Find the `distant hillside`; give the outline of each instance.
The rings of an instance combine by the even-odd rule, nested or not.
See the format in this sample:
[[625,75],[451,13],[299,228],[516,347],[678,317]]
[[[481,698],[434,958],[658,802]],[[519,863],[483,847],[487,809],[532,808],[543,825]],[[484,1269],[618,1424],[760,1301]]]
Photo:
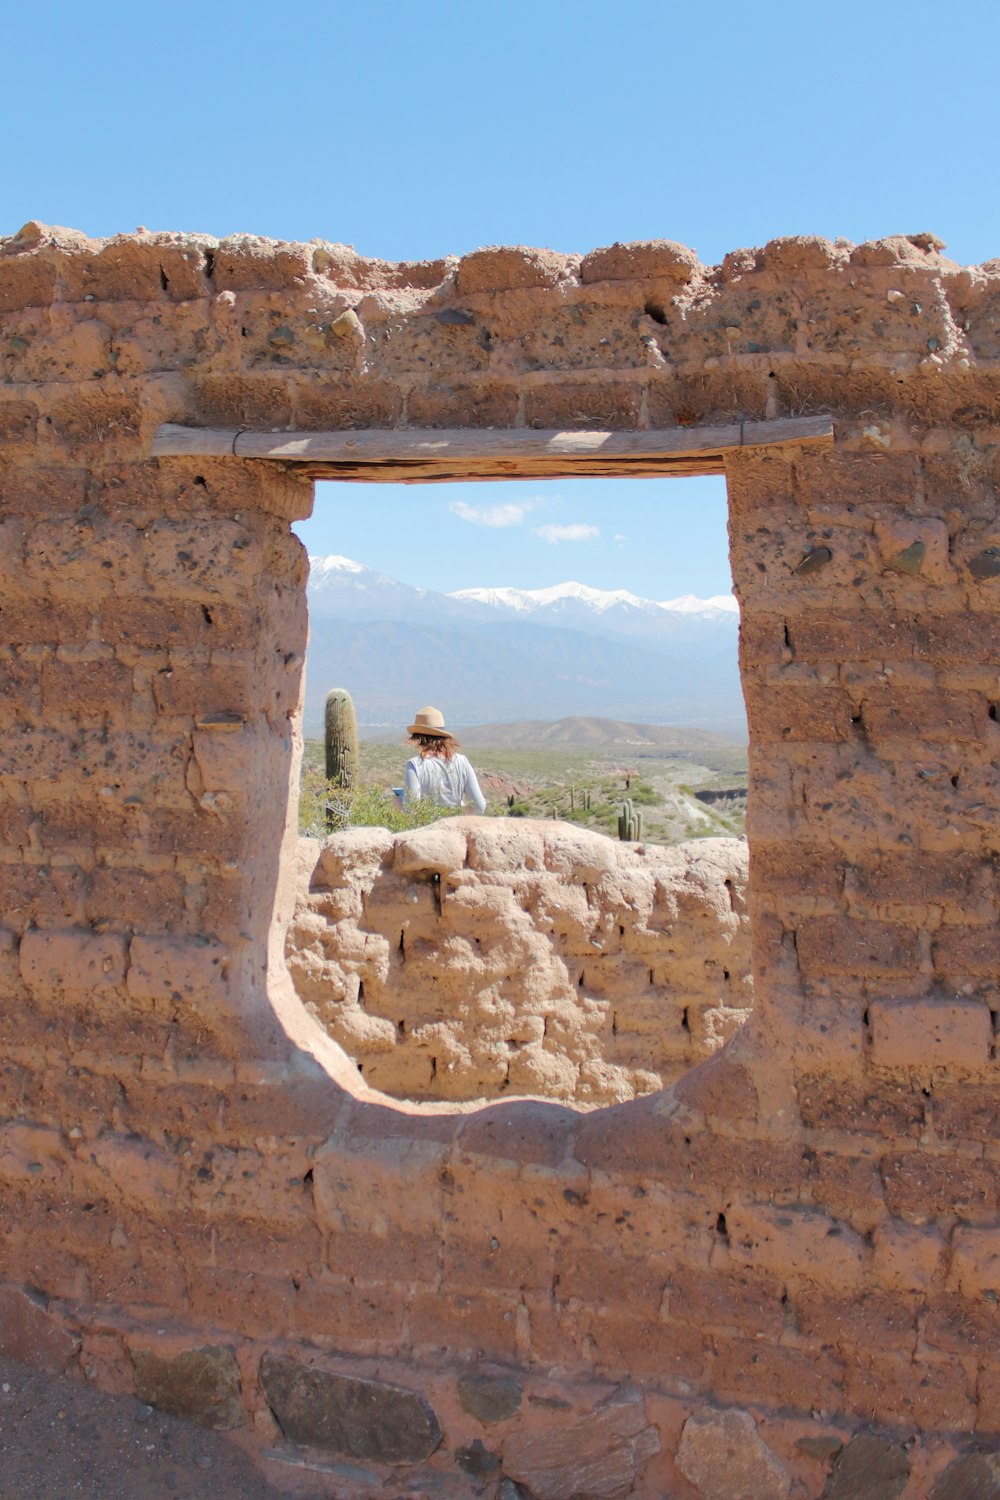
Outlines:
[[730,595],[702,601],[689,596],[660,603],[568,583],[545,590],[471,590],[448,595],[412,588],[343,557],[312,558],[309,591],[311,626],[306,671],[306,734],[320,733],[326,692],[333,686],[349,688],[361,723],[393,730],[403,727],[417,707],[432,702],[457,726],[599,715],[606,720],[692,726],[741,738],[746,725],[737,662],[738,609]]
[[655,725],[594,717],[566,717],[553,722],[530,720],[501,724],[487,724],[461,729],[461,739],[464,746],[503,749],[565,749],[621,751],[623,757],[629,752],[671,751],[692,752],[739,745],[741,741],[736,737],[704,730]]

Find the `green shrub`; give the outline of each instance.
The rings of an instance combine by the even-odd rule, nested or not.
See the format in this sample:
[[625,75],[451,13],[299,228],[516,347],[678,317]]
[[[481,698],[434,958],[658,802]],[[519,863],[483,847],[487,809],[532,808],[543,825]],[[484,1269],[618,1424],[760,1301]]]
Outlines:
[[325,838],[329,832],[355,827],[383,827],[395,832],[423,826],[457,813],[458,809],[441,806],[425,799],[401,809],[391,789],[370,781],[363,781],[351,788],[340,787],[328,781],[319,766],[304,764],[302,768],[299,821],[300,832],[309,837]]

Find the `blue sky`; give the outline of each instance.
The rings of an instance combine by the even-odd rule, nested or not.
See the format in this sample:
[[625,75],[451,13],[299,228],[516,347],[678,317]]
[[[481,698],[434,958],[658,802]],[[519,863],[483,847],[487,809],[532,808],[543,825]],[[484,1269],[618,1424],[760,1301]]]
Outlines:
[[[8,9],[4,23],[5,150],[0,234],[34,218],[103,235],[145,227],[341,240],[386,258],[422,258],[494,243],[525,243],[578,252],[617,240],[666,237],[691,245],[710,263],[731,249],[787,233],[812,232],[855,239],[931,229],[964,264],[1000,256],[1000,93],[995,78],[1000,9],[985,0],[842,0],[835,6],[776,0],[763,8],[722,0],[709,7],[671,0],[621,0],[611,9],[560,0],[505,0],[504,6],[371,0],[279,7],[256,0],[172,0],[169,6],[136,5],[133,0],[39,0]],[[473,495],[412,486],[382,500],[377,529],[359,488],[352,507],[321,492],[316,521],[302,532],[311,551],[340,551],[411,582],[443,587],[502,582],[531,586],[569,578],[646,593],[716,592],[727,585],[722,488],[675,481],[550,486],[476,486]],[[473,507],[533,503],[517,525],[486,526],[450,508],[455,501]],[[600,536],[546,542],[538,527],[596,526]],[[352,508],[370,523],[359,530],[348,519]]]
[[639,479],[410,485],[320,484],[312,520],[295,527],[312,554],[338,552],[412,585],[448,591],[463,587],[505,586],[535,588],[571,580],[606,589],[625,588],[644,597],[666,599],[690,592],[706,597],[731,590],[726,538],[726,491],[723,477],[688,479]]

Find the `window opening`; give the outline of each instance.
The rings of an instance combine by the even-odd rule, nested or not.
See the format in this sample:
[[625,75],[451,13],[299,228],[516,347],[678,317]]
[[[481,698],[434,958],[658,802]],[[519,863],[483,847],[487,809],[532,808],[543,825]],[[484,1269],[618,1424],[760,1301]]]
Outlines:
[[[661,1088],[722,1044],[750,1011],[749,938],[746,916],[725,887],[745,886],[746,734],[737,660],[737,614],[728,570],[725,479],[705,476],[680,480],[564,479],[422,486],[318,482],[313,518],[295,528],[312,558],[304,724],[302,831],[339,850],[302,892],[288,947],[289,966],[302,999],[377,1090],[414,1100],[487,1100],[512,1093],[562,1098],[586,1108]],[[608,871],[532,869],[398,868],[386,858],[391,835],[442,810],[401,808],[390,790],[403,782],[407,725],[422,703],[440,707],[474,763],[490,805],[486,832],[517,828],[514,845],[538,818],[546,840],[580,831],[606,840]],[[359,728],[358,766],[351,785],[332,789],[325,783],[325,697],[334,688],[350,690]],[[690,857],[701,873],[681,875],[678,844],[715,839]],[[694,890],[699,882],[719,885],[719,903]]]

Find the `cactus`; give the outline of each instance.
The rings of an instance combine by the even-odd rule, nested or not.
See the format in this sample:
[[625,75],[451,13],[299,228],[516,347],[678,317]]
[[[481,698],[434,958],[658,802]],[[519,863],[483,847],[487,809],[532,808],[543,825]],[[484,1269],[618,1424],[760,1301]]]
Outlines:
[[622,804],[622,810],[617,821],[620,841],[637,842],[642,841],[644,820],[642,811],[635,808],[631,799],[626,799]]
[[575,812],[575,788],[571,786],[569,792],[570,810]]
[[582,793],[582,805],[584,810],[588,812],[591,810],[591,791],[588,789]]
[[351,789],[357,783],[359,754],[357,729],[354,706],[349,692],[344,689],[332,689],[326,697],[325,726],[326,776],[330,783],[344,789]]

